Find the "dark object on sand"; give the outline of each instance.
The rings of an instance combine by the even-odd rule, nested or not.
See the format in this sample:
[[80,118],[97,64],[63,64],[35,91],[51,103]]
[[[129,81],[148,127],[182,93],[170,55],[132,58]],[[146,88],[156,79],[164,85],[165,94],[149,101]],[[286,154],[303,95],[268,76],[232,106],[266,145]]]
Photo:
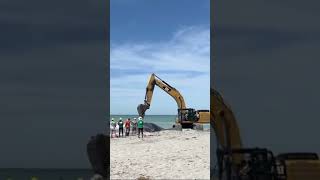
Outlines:
[[153,123],[144,123],[143,131],[144,130],[146,132],[155,132],[159,131],[164,130],[163,128]]
[[87,154],[92,167],[95,174],[98,174],[104,177],[104,178],[108,178],[110,174],[109,168],[110,168],[109,164],[110,158],[110,149],[106,146],[110,144],[109,139],[110,141],[109,137],[103,134],[98,134],[95,136],[91,137],[91,138],[87,145]]
[[136,179],[138,180],[150,180],[150,178],[141,176],[138,178]]

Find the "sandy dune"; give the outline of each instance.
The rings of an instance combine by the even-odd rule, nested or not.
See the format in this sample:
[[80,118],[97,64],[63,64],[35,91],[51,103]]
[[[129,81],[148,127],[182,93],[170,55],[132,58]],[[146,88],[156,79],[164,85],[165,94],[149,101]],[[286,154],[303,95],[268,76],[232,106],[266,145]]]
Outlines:
[[143,140],[138,138],[137,136],[132,136],[125,138],[112,138],[110,146],[111,150],[111,179],[136,179],[140,177],[147,177],[151,179],[209,179],[210,173],[209,171],[210,167],[210,141],[210,132],[206,131],[185,130],[181,131],[173,131],[168,130],[155,133],[144,133],[148,135]]

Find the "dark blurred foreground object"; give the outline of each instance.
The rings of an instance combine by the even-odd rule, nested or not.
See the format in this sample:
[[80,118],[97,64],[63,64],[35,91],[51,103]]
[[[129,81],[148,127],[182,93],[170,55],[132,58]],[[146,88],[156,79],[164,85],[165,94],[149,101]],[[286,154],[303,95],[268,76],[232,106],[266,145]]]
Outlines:
[[[87,154],[95,175],[92,179],[109,179],[110,175],[109,169],[110,167],[110,163],[109,165],[110,159],[109,153],[110,149],[106,146],[109,145],[109,137],[103,134],[97,134],[96,136],[92,136],[87,145]],[[100,175],[101,177],[98,176]]]
[[294,152],[284,153],[274,156],[273,152],[265,148],[243,148],[242,141],[240,135],[240,131],[234,114],[229,105],[225,103],[221,94],[214,89],[211,89],[210,95],[211,109],[211,126],[215,133],[217,141],[217,149],[216,154],[217,160],[216,171],[215,168],[211,174],[211,179],[228,180],[320,180],[320,161],[318,155],[312,152]]

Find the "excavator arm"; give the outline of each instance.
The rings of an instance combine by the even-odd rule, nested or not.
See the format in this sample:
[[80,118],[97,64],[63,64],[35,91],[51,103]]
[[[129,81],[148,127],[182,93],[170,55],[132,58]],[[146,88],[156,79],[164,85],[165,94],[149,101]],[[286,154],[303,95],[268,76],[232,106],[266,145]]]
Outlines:
[[[224,100],[220,94],[216,90],[212,88],[210,93],[211,113],[211,127],[213,127],[215,133],[217,138],[218,143],[220,147],[218,148],[224,151],[232,151],[232,149],[241,149],[242,145],[239,128],[235,117],[234,114],[231,109],[224,101]],[[233,162],[237,164],[241,162],[242,158],[242,156],[238,154],[233,154],[235,155],[231,155]]]
[[177,103],[178,109],[185,109],[186,107],[186,105],[183,97],[178,90],[171,86],[169,84],[162,80],[157,76],[153,73],[150,77],[147,85],[145,97],[144,102],[144,104],[140,104],[137,108],[139,116],[144,117],[145,113],[146,110],[150,108],[151,103],[155,86],[157,86],[163,90],[168,94],[175,99],[176,103]]

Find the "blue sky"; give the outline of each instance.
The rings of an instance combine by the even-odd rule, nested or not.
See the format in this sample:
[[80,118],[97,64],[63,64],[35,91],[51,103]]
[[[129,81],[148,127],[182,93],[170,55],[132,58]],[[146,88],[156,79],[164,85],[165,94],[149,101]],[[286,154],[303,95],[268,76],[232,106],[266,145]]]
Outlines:
[[[154,72],[161,78],[179,90],[184,97],[188,107],[199,109],[209,109],[210,57],[210,15],[209,0],[183,0],[168,0],[164,1],[156,0],[152,1],[144,0],[111,0],[111,32],[110,36],[111,52],[110,56],[111,68],[111,90],[110,94],[111,106],[111,114],[136,114],[136,108],[138,104],[143,102],[145,93],[146,84],[150,74]],[[156,87],[151,107],[147,114],[177,114],[177,106],[174,100],[164,92]]]

